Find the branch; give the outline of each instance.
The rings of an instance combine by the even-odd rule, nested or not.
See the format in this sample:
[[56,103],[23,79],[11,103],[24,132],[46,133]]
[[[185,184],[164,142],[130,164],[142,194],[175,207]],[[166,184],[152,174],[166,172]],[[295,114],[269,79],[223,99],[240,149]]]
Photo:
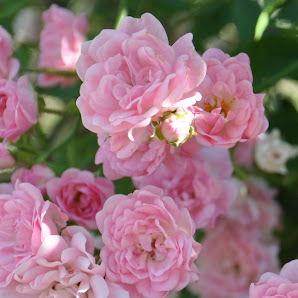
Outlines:
[[296,61],[290,65],[283,68],[282,70],[258,85],[254,88],[254,90],[257,94],[258,93],[272,86],[282,78],[287,76],[293,72],[298,69],[298,60]]
[[27,69],[23,69],[23,72],[43,73],[49,74],[52,75],[56,75],[68,77],[77,77],[77,75],[76,71],[70,70],[61,70],[46,68],[25,68]]

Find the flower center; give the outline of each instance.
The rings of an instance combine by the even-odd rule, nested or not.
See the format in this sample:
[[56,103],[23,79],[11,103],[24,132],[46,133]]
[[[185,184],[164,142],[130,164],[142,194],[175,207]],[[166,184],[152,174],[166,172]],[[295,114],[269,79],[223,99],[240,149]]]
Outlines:
[[204,102],[203,104],[203,108],[205,111],[210,112],[215,109],[220,108],[221,108],[221,112],[220,112],[224,117],[225,118],[227,117],[228,113],[230,110],[233,103],[236,99],[236,97],[226,99],[225,98],[221,99],[215,96],[208,102]]

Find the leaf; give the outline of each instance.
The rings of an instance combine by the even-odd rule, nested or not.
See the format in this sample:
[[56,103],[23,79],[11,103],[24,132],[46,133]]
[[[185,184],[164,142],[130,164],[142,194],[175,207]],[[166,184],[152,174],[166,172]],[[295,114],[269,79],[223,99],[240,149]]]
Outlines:
[[261,39],[263,35],[264,32],[268,26],[269,25],[270,17],[276,10],[284,4],[287,0],[268,0],[266,1],[265,2],[265,6],[258,18],[255,29],[255,34],[254,39],[257,41]]
[[120,179],[114,182],[115,183],[116,193],[118,194],[122,194],[126,195],[133,192],[135,189],[135,188],[132,182],[131,178],[127,177]]
[[255,30],[255,34],[254,38],[256,41],[260,40],[264,32],[269,24],[270,17],[267,11],[264,10],[260,15],[257,22]]
[[25,0],[0,0],[0,18],[9,18],[19,10],[24,7],[25,3]]

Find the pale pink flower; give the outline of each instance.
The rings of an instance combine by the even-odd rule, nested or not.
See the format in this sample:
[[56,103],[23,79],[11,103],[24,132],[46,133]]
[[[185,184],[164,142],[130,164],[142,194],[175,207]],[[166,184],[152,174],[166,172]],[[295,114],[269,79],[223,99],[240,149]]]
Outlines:
[[46,185],[47,193],[51,200],[59,206],[64,213],[68,215],[69,219],[89,229],[97,229],[95,218],[96,213],[101,210],[106,199],[114,194],[114,184],[110,181],[103,177],[95,178],[92,172],[86,171],[81,171],[74,168],[70,168],[64,172],[60,178],[53,178]]
[[98,227],[105,245],[100,255],[106,267],[106,279],[121,286],[130,293],[131,297],[165,297],[170,290],[182,290],[190,281],[198,280],[198,272],[193,262],[197,257],[201,247],[193,238],[195,227],[189,213],[185,208],[179,209],[175,203],[170,197],[164,196],[161,189],[152,186],[148,186],[127,196],[123,195],[114,195],[107,200],[103,208],[96,217]]
[[13,168],[15,164],[15,160],[6,148],[6,142],[2,142],[1,144],[0,142],[0,170],[8,169],[9,168]]
[[39,297],[86,297],[107,298],[109,291],[108,287],[103,277],[105,272],[104,264],[98,265],[94,257],[94,247],[93,240],[88,231],[81,227],[75,226],[69,226],[63,230],[61,236],[57,235],[51,235],[46,238],[41,245],[35,257],[20,265],[15,271],[14,278],[18,283],[16,287],[17,292],[32,295],[39,295]]
[[258,280],[263,273],[269,270],[274,271],[278,271],[278,248],[275,243],[269,244],[265,244],[258,239],[254,237],[254,233],[230,222],[225,221],[218,224],[214,230],[209,230],[206,236],[202,242],[202,251],[198,259],[197,264],[200,271],[200,278],[199,282],[190,284],[189,288],[193,293],[198,294],[203,298],[248,298],[249,285],[253,282]]
[[29,85],[28,81],[26,76],[21,76],[17,82],[10,80],[6,81],[0,79],[0,138],[9,139],[15,143],[23,133],[30,129],[33,125],[37,123],[37,101],[32,89]]
[[[58,6],[53,3],[50,8],[42,14],[45,25],[40,36],[40,47],[39,68],[49,68],[59,70],[75,70],[75,65],[79,57],[82,44],[84,42],[87,29],[87,21],[85,15],[80,15],[76,16],[69,10]],[[66,86],[74,83],[75,79],[66,77],[48,74],[40,74],[38,80],[38,85],[45,87],[61,84],[61,86]]]
[[202,100],[197,103],[198,110],[195,121],[195,129],[198,141],[205,146],[215,146],[221,148],[229,148],[234,146],[238,141],[243,142],[254,138],[266,130],[268,126],[268,122],[264,114],[263,99],[265,94],[254,94],[252,86],[252,76],[249,59],[247,55],[242,53],[234,57],[231,57],[218,49],[209,49],[202,56],[207,64],[207,75],[198,90],[202,95]]
[[[16,58],[12,58],[13,49],[12,51],[12,40],[10,35],[0,24],[0,54],[1,52],[0,59],[0,79],[10,79],[14,78],[17,73],[19,69],[19,62]],[[0,110],[1,112],[1,107]]]
[[97,152],[95,159],[95,164],[103,164],[103,168],[104,174],[108,179],[112,180],[116,180],[121,178],[125,176],[137,176],[146,175],[150,174],[156,170],[159,165],[166,156],[166,144],[152,139],[147,134],[142,143],[134,154],[127,158],[118,158],[115,152],[111,152],[111,138],[107,138],[104,134],[98,134],[98,143],[100,147]]
[[126,291],[119,285],[115,283],[110,283],[112,282],[107,281],[107,284],[109,289],[109,293],[108,298],[134,298],[130,296],[128,291]]
[[91,41],[84,43],[82,47],[82,53],[77,64],[77,72],[83,82],[77,104],[82,116],[82,121],[85,127],[95,133],[107,133],[111,138],[111,151],[116,152],[118,158],[126,158],[132,155],[141,144],[149,126],[152,120],[157,120],[167,110],[173,111],[180,107],[185,108],[192,105],[200,98],[200,94],[194,91],[204,78],[206,71],[205,63],[195,50],[192,41],[192,34],[187,34],[181,37],[173,46],[169,45],[167,35],[162,25],[153,15],[146,13],[139,19],[128,17],[123,18],[116,30],[104,30]]
[[286,264],[285,264],[281,270],[279,275],[272,273],[266,272],[268,273],[263,274],[258,282],[254,284],[251,284],[249,292],[249,298],[293,298],[298,297],[298,260],[294,260]]
[[180,208],[187,208],[195,223],[197,228],[203,228],[207,226],[213,226],[218,216],[225,213],[232,203],[236,198],[238,189],[236,184],[230,180],[233,170],[232,164],[230,160],[229,152],[227,150],[214,148],[205,148],[194,154],[182,151],[169,154],[166,158],[153,174],[139,177],[133,177],[133,181],[138,189],[147,185],[153,185],[162,188],[168,196],[172,197]]
[[11,181],[13,185],[15,185],[17,181],[22,182],[26,182],[30,183],[38,188],[44,196],[46,193],[46,184],[49,180],[55,176],[55,173],[49,168],[45,165],[41,164],[37,164],[31,167],[31,169],[21,168],[20,168],[15,171],[11,177]]
[[11,281],[9,285],[4,288],[1,288],[0,286],[0,297],[15,298],[40,298],[39,295],[30,295],[24,294],[17,292],[16,288],[18,284],[16,281]]
[[16,185],[12,194],[0,194],[0,244],[0,287],[6,287],[11,281],[14,270],[23,263],[29,259],[35,256],[41,245],[48,235],[57,235],[61,228],[65,227],[67,218],[56,205],[44,200],[39,190],[29,183],[24,183]]

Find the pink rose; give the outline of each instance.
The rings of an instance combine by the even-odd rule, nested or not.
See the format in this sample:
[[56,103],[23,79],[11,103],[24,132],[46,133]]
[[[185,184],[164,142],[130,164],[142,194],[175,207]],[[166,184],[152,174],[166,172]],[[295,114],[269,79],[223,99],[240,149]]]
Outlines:
[[77,72],[83,82],[77,104],[82,116],[82,121],[85,127],[95,133],[107,133],[111,138],[111,151],[116,152],[118,158],[126,158],[132,155],[141,144],[151,120],[155,120],[168,110],[172,111],[179,107],[185,108],[192,105],[201,97],[195,90],[204,78],[206,71],[205,63],[195,50],[192,41],[192,34],[187,34],[180,38],[173,46],[169,45],[167,35],[162,25],[153,15],[146,13],[139,20],[128,16],[122,19],[117,30],[104,30],[94,39],[83,44],[82,53],[77,64]]
[[202,242],[202,251],[198,259],[197,264],[200,271],[200,281],[189,285],[190,290],[195,294],[199,294],[203,298],[248,298],[248,289],[252,281],[256,281],[265,272],[269,270],[276,271],[278,268],[278,248],[276,244],[265,244],[255,237],[250,231],[229,222],[220,222],[214,230],[209,230],[206,236]]
[[202,245],[194,241],[195,226],[186,208],[179,209],[175,203],[170,197],[164,196],[161,189],[152,186],[148,186],[127,196],[123,195],[114,195],[106,201],[103,209],[95,216],[99,230],[102,234],[102,238],[105,245],[101,252],[101,258],[106,267],[106,279],[121,286],[130,293],[131,297],[165,297],[170,290],[179,291],[190,282],[198,279],[198,272],[194,264]]
[[[11,58],[13,52],[12,47],[12,42],[10,34],[0,25],[0,54],[1,52],[0,61],[0,79],[13,79],[17,73],[19,69],[19,62],[16,58]],[[1,106],[1,99],[0,101],[0,108]],[[1,112],[1,107],[0,110]]]
[[1,144],[0,142],[0,170],[8,169],[9,168],[13,168],[15,164],[15,161],[11,154],[10,154],[6,148],[6,142],[2,142]]
[[38,188],[44,196],[46,193],[46,184],[49,180],[55,176],[55,173],[49,168],[45,165],[41,164],[35,164],[31,169],[21,168],[17,169],[13,174],[11,177],[11,181],[13,185],[15,185],[17,180],[19,180],[19,182],[26,182],[30,183]]
[[298,297],[298,260],[293,260],[283,266],[279,275],[272,273],[266,272],[268,273],[263,274],[258,282],[254,284],[251,284],[249,292],[249,298],[268,298],[272,297],[284,298],[288,298],[292,297],[293,298]]
[[105,272],[104,264],[98,265],[93,255],[94,251],[94,247],[93,240],[88,231],[81,227],[75,226],[69,226],[63,230],[61,236],[57,235],[50,235],[44,240],[35,256],[19,266],[15,271],[14,278],[18,283],[16,287],[17,292],[25,294],[36,295],[40,297],[86,297],[107,298],[109,291],[108,287],[103,277]]
[[90,229],[97,229],[95,218],[96,213],[103,208],[103,205],[107,198],[114,194],[114,187],[113,183],[105,178],[95,178],[91,172],[87,171],[82,171],[72,168],[65,171],[60,178],[54,178],[49,181],[46,186],[47,192],[51,200],[59,206],[64,213],[68,215],[69,219],[74,221],[83,226]]
[[196,225],[196,228],[202,228],[208,226],[213,226],[218,216],[226,213],[228,208],[236,198],[238,189],[236,184],[230,180],[233,170],[228,151],[223,149],[209,148],[193,154],[181,151],[170,154],[167,157],[153,174],[139,177],[133,177],[134,184],[139,188],[149,185],[153,185],[162,188],[168,196],[172,197],[180,208],[187,208]]
[[164,143],[156,141],[152,139],[147,135],[143,142],[134,154],[130,157],[121,159],[116,156],[116,153],[111,151],[111,139],[106,137],[105,134],[98,134],[98,143],[100,147],[97,152],[95,159],[95,164],[103,164],[103,168],[104,174],[108,179],[112,180],[116,180],[121,178],[125,176],[138,176],[150,174],[155,171],[166,155],[166,149],[167,145]]
[[232,58],[218,49],[209,49],[203,54],[203,58],[207,64],[207,74],[202,84],[198,87],[198,91],[202,94],[202,100],[197,103],[198,110],[195,121],[195,129],[198,141],[205,146],[215,146],[221,148],[229,148],[234,146],[238,141],[243,142],[254,138],[263,132],[268,128],[268,122],[264,114],[263,99],[265,94],[254,94],[252,86],[252,76],[249,59],[247,55],[242,53]]
[[12,194],[0,194],[0,244],[0,287],[6,287],[10,282],[15,269],[27,260],[35,256],[41,245],[48,235],[57,235],[61,228],[65,227],[67,218],[60,210],[57,206],[47,201],[45,202],[39,190],[29,183],[24,183],[16,185]]
[[18,284],[17,282],[13,281],[7,286],[8,287],[2,288],[0,286],[0,297],[19,298],[41,298],[37,296],[39,295],[30,295],[22,294],[18,292],[17,292],[16,288]]
[[[40,47],[39,68],[48,68],[60,70],[75,70],[75,65],[80,54],[81,45],[84,41],[87,30],[87,21],[85,15],[74,16],[72,12],[67,9],[58,6],[53,3],[50,8],[42,14],[45,25],[40,36]],[[61,86],[65,86],[73,84],[76,80],[73,78],[69,78],[55,75],[45,74],[40,74],[38,80],[38,85],[45,87],[53,86],[57,84],[61,84]]]
[[26,76],[21,76],[17,82],[17,83],[11,80],[7,81],[3,79],[0,79],[0,138],[9,138],[12,142],[16,142],[23,133],[30,129],[33,125],[37,123],[37,101],[32,89],[30,87]]

